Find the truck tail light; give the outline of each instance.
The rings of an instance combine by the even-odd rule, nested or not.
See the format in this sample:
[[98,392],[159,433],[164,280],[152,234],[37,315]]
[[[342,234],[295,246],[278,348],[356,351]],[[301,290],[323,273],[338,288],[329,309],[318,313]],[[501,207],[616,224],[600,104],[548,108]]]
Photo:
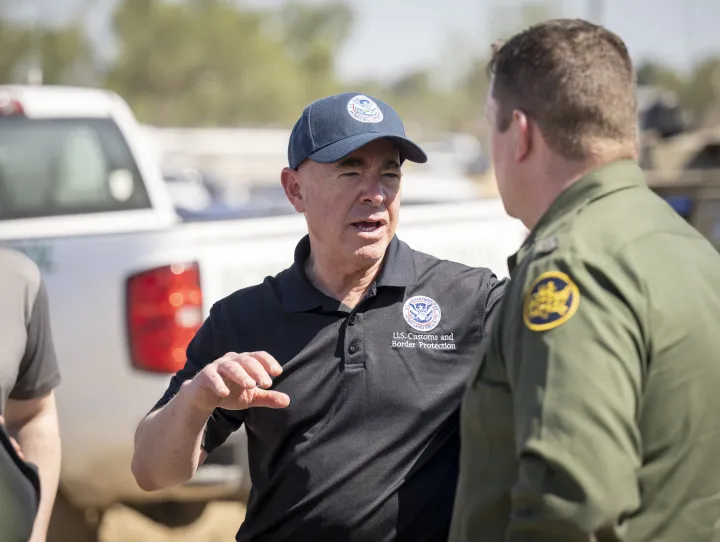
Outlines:
[[132,363],[135,368],[146,371],[160,373],[174,373],[184,366],[187,346],[202,324],[202,293],[200,283],[199,265],[195,262],[191,262],[160,267],[141,272],[130,276],[127,281],[127,311],[129,342]]
[[24,111],[22,105],[18,100],[10,98],[10,97],[4,94],[0,94],[0,116],[19,116],[24,115]]

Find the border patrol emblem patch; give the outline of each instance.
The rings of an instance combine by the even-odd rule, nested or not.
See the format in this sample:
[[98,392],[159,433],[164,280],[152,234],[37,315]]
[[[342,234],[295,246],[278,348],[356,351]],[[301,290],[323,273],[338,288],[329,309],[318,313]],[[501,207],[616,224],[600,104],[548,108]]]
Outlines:
[[383,113],[373,100],[363,95],[357,95],[350,100],[347,105],[347,110],[351,117],[360,122],[367,123],[380,123],[383,119]]
[[429,331],[435,328],[438,324],[441,318],[441,311],[439,305],[431,298],[424,296],[415,296],[408,299],[403,306],[403,315],[407,323],[416,330],[421,331]]
[[529,329],[535,331],[546,331],[557,327],[568,321],[577,310],[580,300],[579,289],[569,276],[560,272],[545,272],[535,279],[525,297],[523,311],[523,320]]

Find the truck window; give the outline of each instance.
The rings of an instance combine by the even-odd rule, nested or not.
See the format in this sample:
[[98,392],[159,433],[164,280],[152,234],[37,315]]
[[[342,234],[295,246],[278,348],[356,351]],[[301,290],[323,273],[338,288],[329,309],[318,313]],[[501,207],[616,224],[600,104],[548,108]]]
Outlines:
[[148,195],[133,157],[118,127],[110,118],[43,119],[20,117],[0,117],[0,220],[142,209],[151,207]]

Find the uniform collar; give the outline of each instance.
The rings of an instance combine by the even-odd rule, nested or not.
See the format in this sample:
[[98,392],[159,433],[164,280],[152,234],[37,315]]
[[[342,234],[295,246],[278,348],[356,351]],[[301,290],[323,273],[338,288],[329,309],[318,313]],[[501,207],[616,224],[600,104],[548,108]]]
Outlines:
[[644,185],[644,176],[642,171],[635,160],[628,159],[615,161],[601,166],[589,172],[563,191],[559,195],[550,206],[531,233],[528,240],[532,242],[552,232],[561,218],[578,209],[590,202],[617,191]]
[[[284,309],[288,312],[305,312],[320,308],[325,311],[330,312],[348,310],[341,302],[323,293],[316,288],[307,277],[304,267],[311,250],[309,236],[305,235],[297,245],[294,254],[294,262],[284,275],[280,284]],[[374,295],[379,287],[404,287],[416,285],[417,281],[413,252],[407,244],[400,240],[394,235],[387,249],[382,268],[375,282],[371,287],[367,295]]]
[[550,206],[517,252],[508,258],[508,266],[510,271],[528,254],[535,244],[551,236],[562,223],[562,219],[587,204],[611,193],[630,188],[645,186],[643,171],[634,160],[627,159],[611,162],[601,166],[591,171],[560,193]]

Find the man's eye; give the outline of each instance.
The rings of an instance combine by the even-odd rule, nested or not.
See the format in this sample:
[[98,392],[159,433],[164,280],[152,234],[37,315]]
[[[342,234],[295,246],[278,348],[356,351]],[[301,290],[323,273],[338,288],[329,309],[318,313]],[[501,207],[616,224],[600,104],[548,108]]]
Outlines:
[[389,173],[385,173],[384,176],[389,177],[391,177],[395,179],[400,179],[400,175],[398,173],[394,173],[390,172]]
[[359,174],[356,172],[345,172],[347,173],[343,173],[342,176],[355,176]]

